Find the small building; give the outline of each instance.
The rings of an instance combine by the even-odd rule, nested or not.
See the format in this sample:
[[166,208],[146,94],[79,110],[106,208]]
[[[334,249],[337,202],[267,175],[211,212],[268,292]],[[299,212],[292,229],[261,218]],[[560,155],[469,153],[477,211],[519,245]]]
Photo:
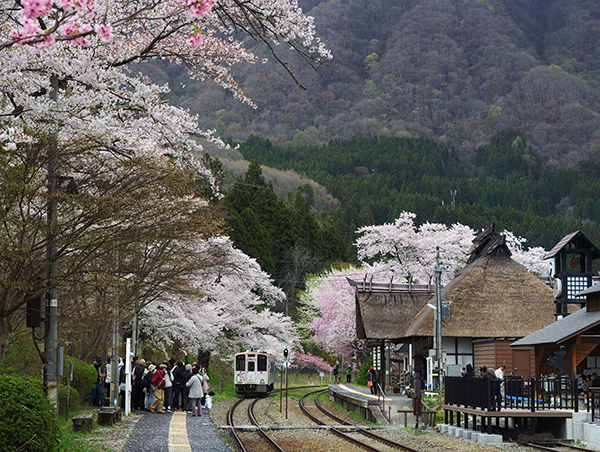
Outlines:
[[[496,367],[505,363],[508,374],[530,377],[535,371],[534,347],[510,348],[512,342],[552,323],[555,319],[554,297],[552,288],[512,259],[504,237],[491,226],[479,235],[474,241],[467,264],[441,291],[442,301],[450,304],[449,316],[442,319],[442,351],[446,358],[447,372],[471,363],[476,367],[483,365]],[[366,339],[373,345],[379,344],[382,351],[386,343],[406,343],[411,345],[412,352],[413,370],[419,378],[426,378],[426,360],[433,345],[435,311],[428,305],[433,302],[435,289],[434,285],[419,285],[375,283],[365,280],[348,282],[356,288],[356,330],[358,339]]]
[[[506,365],[506,374],[529,377],[535,369],[534,347],[514,349],[509,345],[517,339],[526,336],[554,321],[553,290],[542,281],[510,257],[511,253],[506,244],[504,236],[494,231],[493,225],[475,239],[467,265],[441,290],[442,300],[450,303],[450,316],[442,320],[442,349],[446,356],[446,364],[449,369],[452,365],[463,366],[471,362],[475,368],[483,365],[496,368],[502,364]],[[426,357],[434,329],[434,311],[426,303],[405,330],[403,339],[412,341],[416,359],[418,350],[422,359]]]
[[554,259],[554,279],[553,283],[555,299],[557,320],[568,315],[578,309],[585,306],[586,298],[579,293],[591,286],[593,282],[592,262],[600,257],[600,250],[580,231],[576,231],[565,236],[545,255],[543,259]]
[[600,351],[598,346],[600,342],[600,283],[578,293],[577,297],[584,297],[587,301],[585,307],[511,344],[516,349],[523,347],[534,347],[536,358],[535,375],[538,379],[543,375],[557,374],[564,375],[574,378],[578,375],[583,374],[600,373]]

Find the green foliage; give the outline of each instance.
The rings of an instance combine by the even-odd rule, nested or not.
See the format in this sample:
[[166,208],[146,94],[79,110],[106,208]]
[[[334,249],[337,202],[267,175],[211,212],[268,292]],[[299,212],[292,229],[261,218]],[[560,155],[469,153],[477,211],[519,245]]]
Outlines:
[[35,378],[39,378],[42,373],[42,361],[36,349],[32,339],[30,329],[24,329],[11,334],[9,345],[6,357],[0,365],[0,374]]
[[355,231],[361,226],[394,221],[403,210],[417,213],[417,222],[462,223],[477,230],[485,223],[495,222],[498,230],[507,229],[527,239],[530,246],[541,246],[550,250],[565,234],[581,229],[594,243],[600,243],[600,234],[595,226],[600,224],[600,199],[594,194],[600,192],[599,163],[592,161],[583,162],[574,170],[557,167],[545,167],[539,156],[530,152],[525,136],[517,129],[507,129],[493,136],[489,144],[476,149],[473,166],[464,163],[453,150],[432,140],[421,138],[378,137],[334,141],[323,147],[313,146],[279,149],[266,140],[253,136],[239,147],[245,158],[257,159],[264,164],[285,170],[294,170],[310,177],[322,185],[341,202],[341,208],[331,214],[332,224],[341,236],[347,257],[355,238]]
[[4,376],[0,380],[0,420],[0,436],[2,440],[2,450],[6,452],[51,452],[58,443],[58,429],[55,419],[54,411],[48,399],[42,392],[39,385],[18,377]]
[[[65,370],[64,375],[60,379],[60,385],[66,387],[67,383],[67,378],[69,363],[73,363],[73,380],[71,383],[71,387],[76,390],[76,393],[79,398],[79,403],[85,405],[87,401],[91,391],[94,386],[97,379],[97,372],[93,365],[72,357],[66,355],[65,360]],[[71,399],[74,400],[74,395],[71,393]],[[66,399],[66,391],[65,393],[65,401]]]
[[[59,415],[61,416],[66,415],[67,411],[67,397],[68,399],[68,412],[71,413],[80,409],[82,402],[81,397],[78,391],[74,387],[68,388],[61,385],[59,388],[58,395]],[[84,399],[88,397],[84,394],[83,394]]]
[[356,379],[356,384],[358,385],[362,385],[366,386],[368,381],[368,378],[367,373],[370,367],[372,366],[373,362],[373,358],[371,357],[366,361],[364,362],[358,372]]
[[[318,217],[312,211],[311,203],[314,199],[314,193],[308,185],[298,187],[295,193],[289,193],[287,199],[279,199],[274,191],[272,183],[267,183],[262,174],[261,167],[257,160],[253,160],[244,177],[238,179],[224,200],[224,205],[229,213],[228,222],[229,234],[237,248],[256,259],[264,271],[281,281],[280,286],[287,294],[290,314],[295,317],[295,305],[297,293],[303,287],[301,282],[307,273],[316,273],[323,270],[331,263],[343,259],[345,252],[341,238],[327,216]],[[257,138],[251,138],[250,143],[254,141],[265,145],[262,149],[269,153],[269,144]],[[277,310],[283,310],[284,306],[278,306]]]

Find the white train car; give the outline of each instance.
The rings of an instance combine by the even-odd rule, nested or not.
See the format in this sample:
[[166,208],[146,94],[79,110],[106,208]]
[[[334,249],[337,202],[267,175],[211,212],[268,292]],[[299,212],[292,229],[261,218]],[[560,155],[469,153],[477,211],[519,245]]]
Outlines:
[[276,365],[274,356],[264,351],[247,351],[235,355],[234,366],[234,381],[236,392],[241,395],[250,396],[257,396],[264,395],[273,390],[275,382],[276,372]]

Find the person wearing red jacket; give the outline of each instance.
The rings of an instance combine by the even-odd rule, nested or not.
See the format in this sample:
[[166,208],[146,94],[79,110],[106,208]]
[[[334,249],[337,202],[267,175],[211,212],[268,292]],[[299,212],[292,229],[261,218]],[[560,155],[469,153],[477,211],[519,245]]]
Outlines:
[[164,374],[167,366],[163,363],[158,366],[158,368],[152,378],[151,383],[153,385],[155,393],[155,399],[150,407],[150,411],[154,413],[159,413],[164,414],[165,412],[163,408],[164,399],[165,381]]

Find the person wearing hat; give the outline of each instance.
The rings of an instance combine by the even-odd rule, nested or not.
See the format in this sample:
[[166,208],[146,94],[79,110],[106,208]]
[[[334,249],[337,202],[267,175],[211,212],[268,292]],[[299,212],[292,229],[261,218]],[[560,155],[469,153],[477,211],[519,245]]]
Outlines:
[[[164,414],[165,412],[163,408],[164,400],[165,380],[164,373],[167,366],[162,362],[155,371],[151,381],[155,394],[155,399],[150,407],[150,411],[154,413],[159,413]],[[156,366],[152,365],[149,368],[149,369]]]
[[371,394],[376,395],[377,393],[377,381],[376,372],[373,367],[370,367],[368,373],[367,371],[368,381],[368,385],[370,388]]

